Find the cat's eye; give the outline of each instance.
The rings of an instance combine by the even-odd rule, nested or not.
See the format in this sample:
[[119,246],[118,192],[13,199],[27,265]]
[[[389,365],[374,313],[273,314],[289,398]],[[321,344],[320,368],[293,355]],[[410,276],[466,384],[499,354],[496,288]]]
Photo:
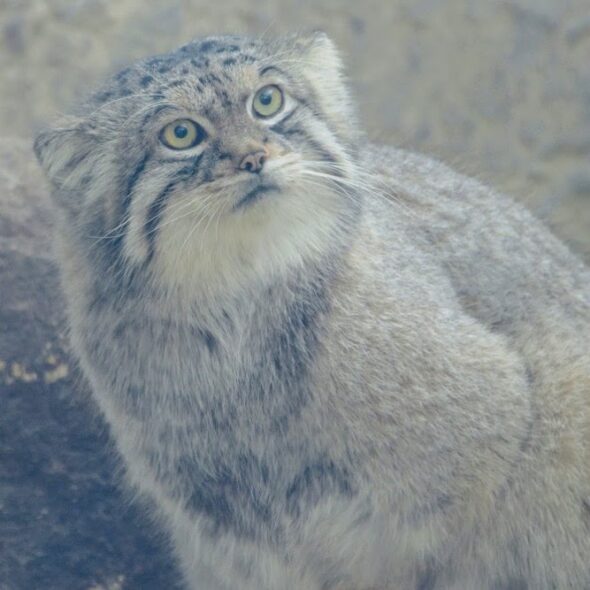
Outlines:
[[283,94],[279,87],[275,85],[267,85],[258,90],[254,98],[253,105],[253,110],[256,115],[262,118],[268,118],[278,113],[282,108],[284,101]]
[[200,125],[189,119],[179,119],[170,123],[163,128],[160,134],[161,141],[169,148],[177,150],[183,150],[191,148],[202,142],[206,135],[205,131]]

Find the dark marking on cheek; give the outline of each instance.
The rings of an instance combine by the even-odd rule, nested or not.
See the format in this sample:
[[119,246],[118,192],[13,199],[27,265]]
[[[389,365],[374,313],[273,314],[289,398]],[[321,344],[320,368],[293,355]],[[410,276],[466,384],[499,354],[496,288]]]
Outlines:
[[202,180],[203,184],[209,183],[213,181],[214,180],[212,167],[210,166],[205,169],[205,170],[203,174],[203,178]]
[[136,166],[133,172],[129,178],[127,184],[125,192],[123,199],[123,204],[127,206],[123,208],[127,211],[131,202],[132,197],[132,193],[136,184],[140,178],[144,171],[150,156],[147,152],[141,159]]
[[242,57],[241,55],[241,60],[243,63],[252,64],[256,62],[257,60],[254,56],[248,55],[243,55]]
[[150,156],[147,152],[139,161],[136,165],[131,175],[128,179],[125,188],[121,202],[119,215],[115,222],[115,227],[121,225],[123,228],[116,231],[112,240],[108,240],[111,251],[117,255],[120,251],[124,236],[127,230],[129,218],[129,213],[131,206],[134,188],[141,177],[149,160]]
[[236,59],[234,58],[227,58],[222,61],[223,66],[231,66],[236,64]]
[[278,122],[270,127],[271,130],[276,132],[285,134],[287,130],[285,125],[295,114],[297,111],[294,109],[284,117]]
[[147,217],[144,226],[144,231],[148,244],[148,250],[147,263],[151,262],[155,254],[156,233],[168,198],[177,183],[176,182],[172,182],[167,185],[153,202],[148,211]]
[[285,137],[298,136],[305,136],[305,132],[298,126],[294,126],[292,127],[278,132],[283,134]]
[[[338,164],[339,162],[338,158],[316,140],[307,134],[305,134],[306,138],[309,143],[324,161],[329,162],[334,164]],[[336,176],[342,176],[342,173],[337,169],[332,170],[332,174]]]
[[172,193],[175,187],[180,183],[187,180],[197,174],[200,163],[203,157],[203,152],[194,159],[193,163],[180,169],[175,175],[172,181],[168,183],[152,203],[149,209],[144,226],[144,232],[148,245],[148,255],[146,260],[146,264],[150,263],[154,256],[158,230],[162,215],[169,197]]
[[192,158],[190,164],[182,168],[177,172],[176,177],[180,180],[185,180],[193,176],[198,172],[200,164],[202,160],[204,153],[202,153],[197,156]]

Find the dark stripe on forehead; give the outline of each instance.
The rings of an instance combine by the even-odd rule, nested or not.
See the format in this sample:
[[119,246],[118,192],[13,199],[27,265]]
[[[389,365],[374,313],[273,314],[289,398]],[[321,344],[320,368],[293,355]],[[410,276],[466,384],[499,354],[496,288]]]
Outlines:
[[155,249],[158,229],[166,204],[170,195],[178,184],[189,179],[198,173],[200,163],[203,157],[203,153],[200,153],[191,164],[180,169],[153,202],[148,211],[147,217],[144,226],[144,231],[148,245],[148,254],[146,263],[151,262],[155,253]]

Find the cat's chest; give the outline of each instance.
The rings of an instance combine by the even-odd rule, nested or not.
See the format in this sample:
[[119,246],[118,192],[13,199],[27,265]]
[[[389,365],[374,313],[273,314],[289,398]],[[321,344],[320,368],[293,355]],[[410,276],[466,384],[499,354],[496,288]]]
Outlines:
[[[317,309],[299,305],[268,318],[259,313],[246,321],[225,325],[149,325],[121,327],[109,346],[111,362],[118,365],[123,374],[113,379],[111,393],[120,409],[136,427],[119,435],[130,440],[131,451],[166,495],[183,502],[191,512],[208,514],[215,526],[227,526],[245,531],[270,520],[277,504],[297,506],[299,496],[307,494],[307,487],[316,488],[316,471],[333,487],[346,489],[347,483],[339,483],[341,468],[334,466],[323,450],[312,450],[313,443],[301,433],[310,431],[310,425],[304,423],[314,404],[312,368],[320,337]],[[127,360],[127,368],[120,366],[123,358]],[[140,335],[134,331],[141,328],[147,332]]]
[[310,375],[321,337],[324,308],[317,297],[313,299],[297,299],[280,306],[272,302],[241,308],[239,313],[219,315],[216,321],[172,321],[129,312],[116,317],[93,319],[91,323],[101,329],[86,329],[83,324],[77,327],[85,343],[85,357],[98,381],[97,394],[107,396],[118,414],[127,418],[146,432],[146,440],[158,440],[154,445],[161,448],[175,442],[199,438],[200,444],[222,449],[228,440],[253,441],[286,431],[310,400]]

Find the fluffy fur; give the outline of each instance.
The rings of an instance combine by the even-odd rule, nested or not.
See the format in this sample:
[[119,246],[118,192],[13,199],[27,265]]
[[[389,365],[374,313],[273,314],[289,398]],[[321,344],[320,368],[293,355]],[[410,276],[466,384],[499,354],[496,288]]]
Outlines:
[[[126,464],[129,483],[152,504],[173,539],[188,587],[201,590],[470,590],[553,590],[590,588],[590,272],[551,233],[514,202],[423,157],[368,144],[359,133],[336,51],[324,34],[266,42],[233,37],[208,38],[132,66],[108,82],[75,116],[40,134],[34,147],[51,183],[60,221],[59,252],[75,350]],[[208,139],[188,151],[172,151],[159,140],[162,126],[178,118],[191,118],[204,128]],[[286,95],[280,114],[263,121],[252,112],[252,95],[264,84],[278,84]],[[260,176],[239,169],[240,157],[261,148],[269,154]],[[241,199],[261,182],[273,187],[245,206]]]

